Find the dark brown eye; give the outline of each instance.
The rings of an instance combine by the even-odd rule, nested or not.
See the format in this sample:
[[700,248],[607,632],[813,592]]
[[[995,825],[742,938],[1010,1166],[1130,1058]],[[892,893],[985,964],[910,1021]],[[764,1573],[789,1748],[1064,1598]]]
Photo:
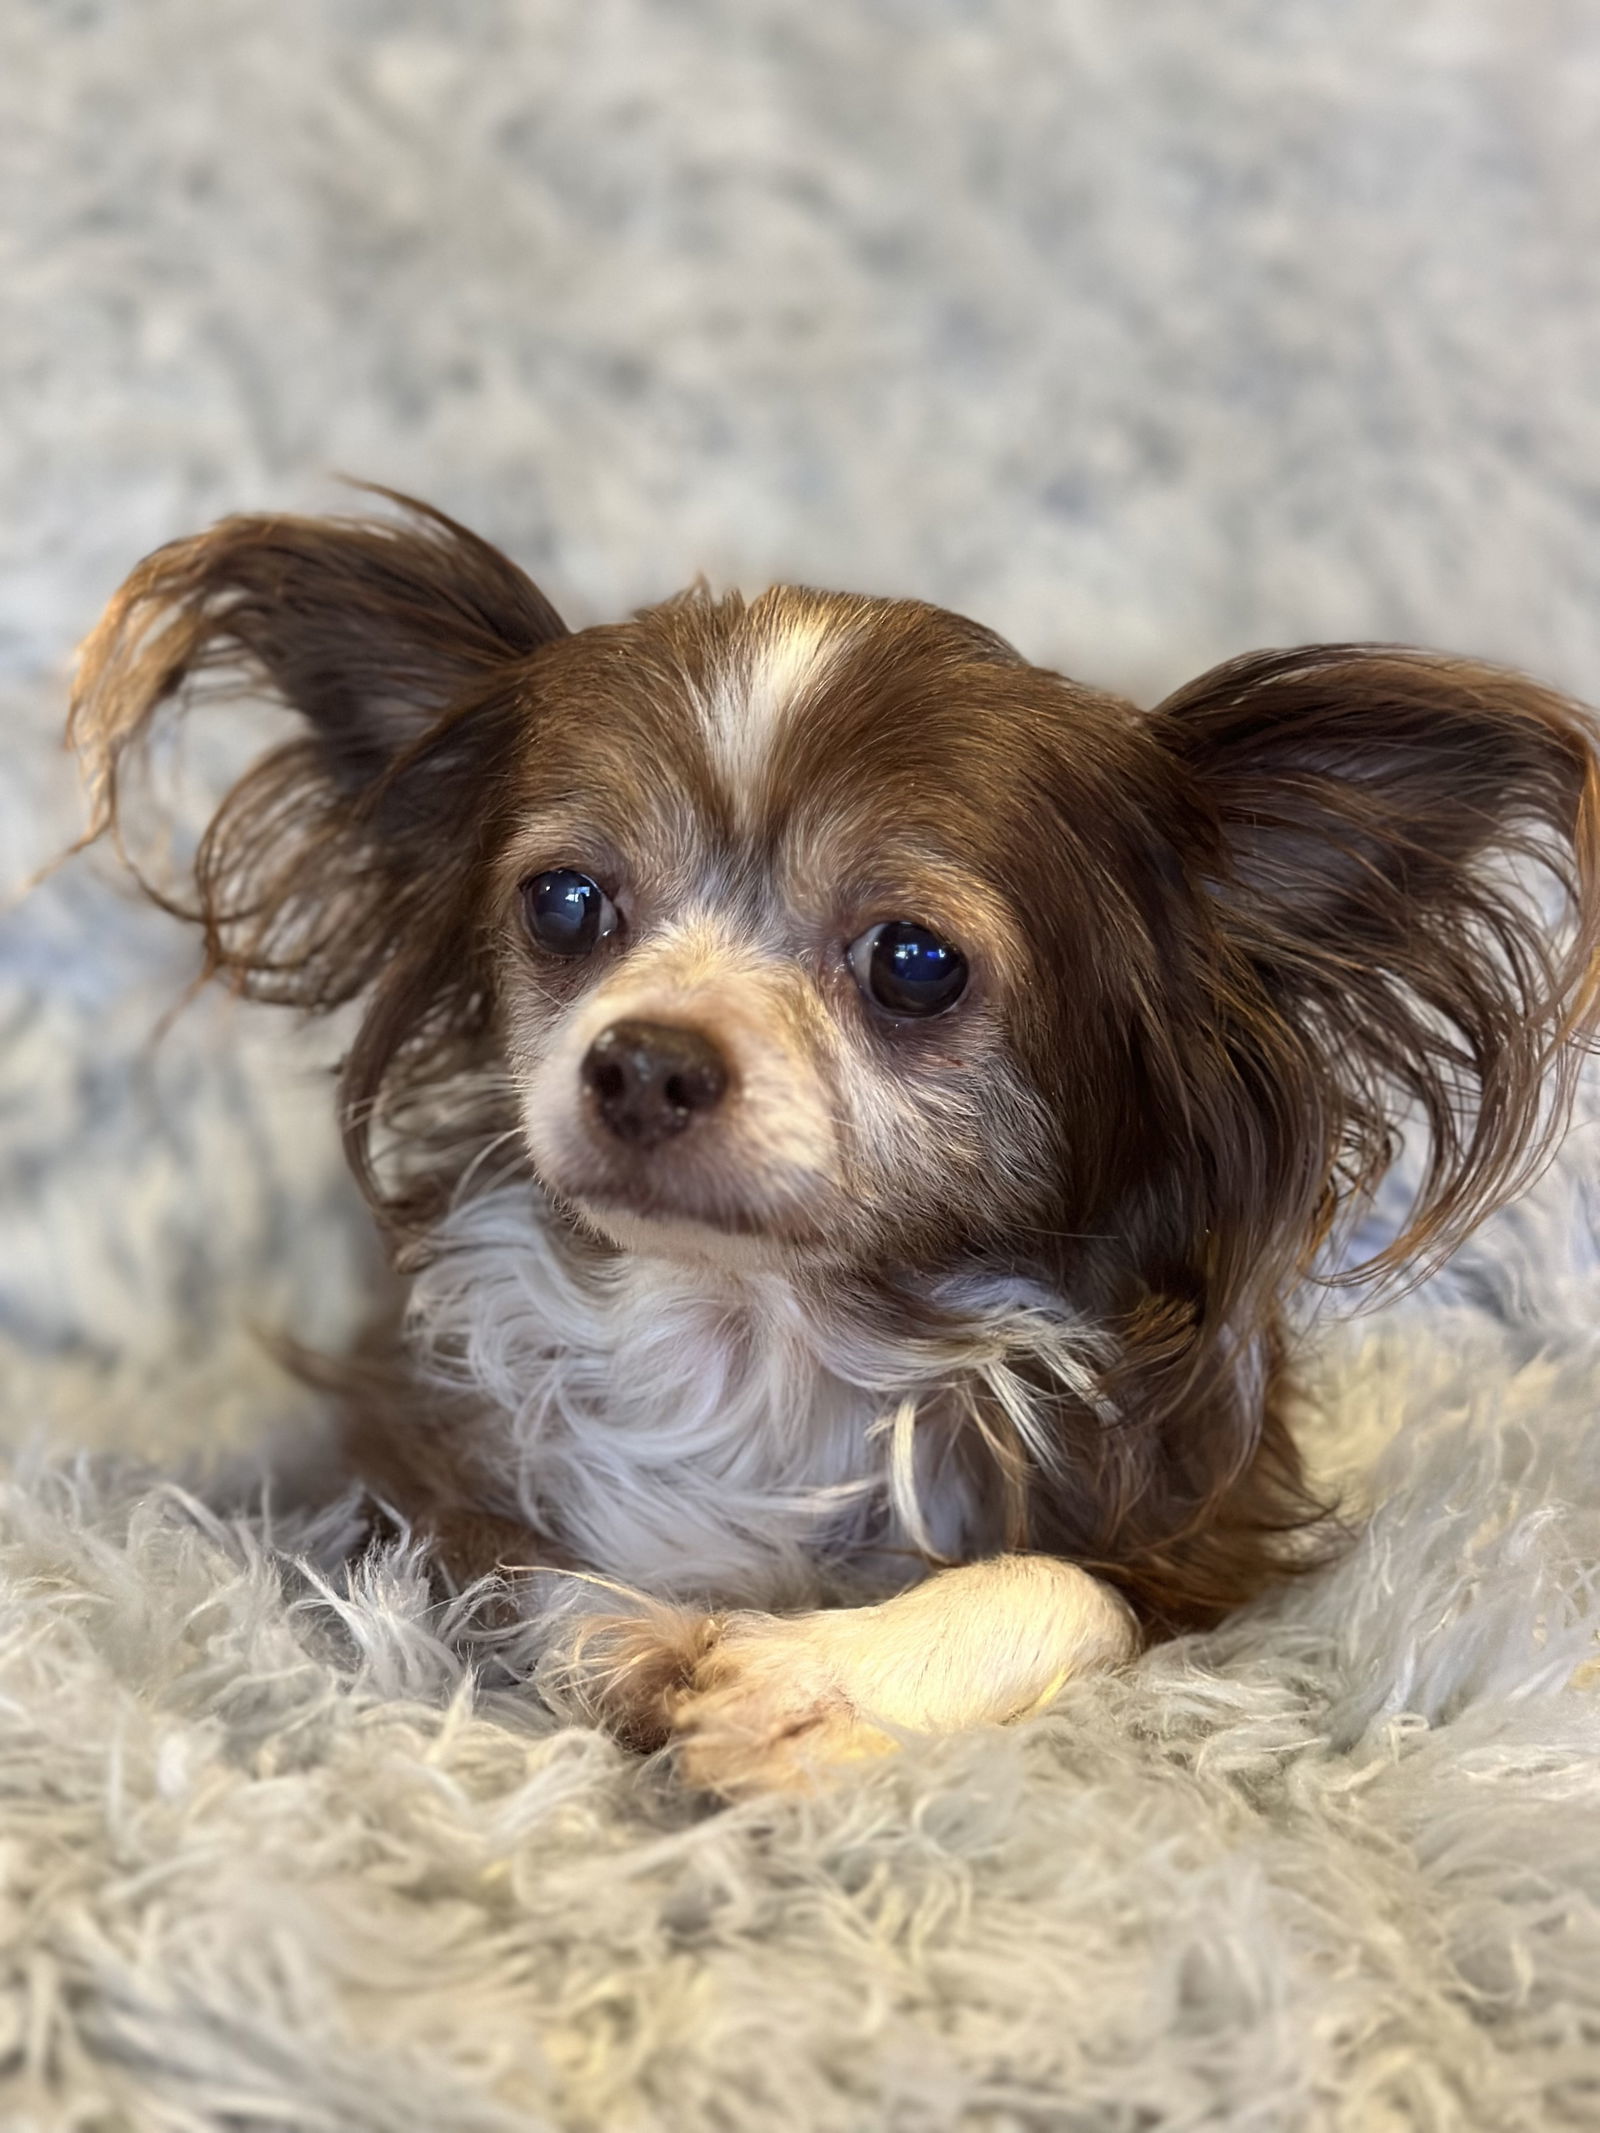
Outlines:
[[966,988],[969,970],[962,952],[922,925],[908,921],[890,921],[871,928],[851,945],[847,956],[862,990],[879,1006],[893,1015],[914,1018],[935,1015],[954,1005]]
[[549,953],[568,958],[585,957],[616,930],[619,914],[594,879],[574,869],[562,868],[541,873],[524,882],[521,891],[525,923],[532,939]]

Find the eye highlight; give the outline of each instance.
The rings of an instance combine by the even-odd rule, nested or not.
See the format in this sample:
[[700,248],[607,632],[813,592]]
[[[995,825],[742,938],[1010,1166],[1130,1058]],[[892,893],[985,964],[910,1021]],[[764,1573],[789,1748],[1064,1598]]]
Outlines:
[[968,964],[960,951],[927,928],[913,921],[896,920],[878,924],[857,938],[847,950],[848,961],[862,991],[879,1007],[897,1017],[928,1017],[942,1012],[955,1004],[967,986]]
[[528,878],[520,888],[525,927],[533,941],[548,953],[567,958],[585,957],[617,930],[618,914],[614,905],[590,876],[571,868],[556,868]]

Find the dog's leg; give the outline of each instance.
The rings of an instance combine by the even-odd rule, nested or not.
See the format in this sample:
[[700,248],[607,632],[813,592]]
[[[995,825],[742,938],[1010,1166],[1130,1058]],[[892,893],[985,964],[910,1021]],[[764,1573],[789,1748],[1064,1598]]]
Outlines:
[[879,1605],[782,1617],[743,1612],[705,1623],[697,1653],[689,1639],[679,1644],[682,1685],[669,1692],[671,1731],[690,1783],[731,1796],[775,1788],[807,1788],[835,1765],[890,1753],[904,1734],[941,1734],[1016,1719],[1043,1707],[1070,1677],[1120,1664],[1133,1656],[1140,1640],[1131,1611],[1111,1589],[1071,1564],[1043,1556],[1010,1555],[948,1570]]

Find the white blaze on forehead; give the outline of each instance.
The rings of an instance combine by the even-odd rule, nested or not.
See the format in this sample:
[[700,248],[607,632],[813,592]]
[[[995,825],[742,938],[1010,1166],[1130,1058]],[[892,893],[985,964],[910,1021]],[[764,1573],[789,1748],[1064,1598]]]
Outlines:
[[819,606],[776,600],[769,609],[763,600],[749,614],[747,629],[729,650],[724,664],[701,695],[701,709],[714,762],[737,799],[753,787],[791,713],[825,678],[846,647],[851,635],[848,625]]

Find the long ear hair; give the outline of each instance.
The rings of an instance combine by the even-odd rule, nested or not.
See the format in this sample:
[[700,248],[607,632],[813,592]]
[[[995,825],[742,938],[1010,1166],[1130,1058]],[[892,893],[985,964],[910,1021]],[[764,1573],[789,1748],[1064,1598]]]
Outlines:
[[1301,1242],[1291,1273],[1307,1273],[1343,1215],[1358,1213],[1394,1159],[1398,1133],[1415,1121],[1428,1148],[1414,1201],[1399,1233],[1376,1257],[1336,1278],[1352,1280],[1434,1265],[1545,1160],[1568,1114],[1580,1049],[1592,1036],[1600,1003],[1600,777],[1591,715],[1513,672],[1397,648],[1336,645],[1250,655],[1206,673],[1160,706],[1155,723],[1209,806],[1215,835],[1205,866],[1227,960],[1236,1059],[1253,1062],[1267,1107],[1262,1134],[1275,1154],[1277,1213]]
[[[340,1084],[350,1158],[369,1195],[381,1199],[370,1148],[374,1115],[381,1107],[392,1119],[468,1058],[488,1022],[489,1000],[475,902],[482,861],[508,797],[507,764],[527,721],[526,663],[565,628],[542,594],[500,553],[440,513],[397,495],[398,520],[236,517],[148,556],[116,596],[82,651],[68,730],[84,761],[93,800],[89,837],[112,833],[149,895],[200,926],[207,975],[219,975],[245,995],[322,1013],[364,994],[370,1001]],[[190,892],[156,882],[129,854],[132,777],[165,708],[180,712],[198,697],[270,693],[300,715],[305,731],[262,758],[229,792],[195,852]]]
[[[1408,1280],[1435,1263],[1545,1158],[1567,1115],[1576,1068],[1600,1006],[1600,792],[1594,723],[1580,708],[1512,673],[1399,648],[1332,646],[1249,655],[1202,675],[1149,715],[1148,729],[1178,773],[1187,958],[1199,991],[1161,992],[1144,1042],[1152,1174],[1102,1251],[1119,1273],[1105,1288],[1120,1354],[1105,1380],[1117,1425],[1084,1432],[1073,1471],[1094,1474],[1093,1489],[1053,1491],[1040,1528],[1084,1562],[1099,1554],[1149,1618],[1173,1626],[1212,1619],[1315,1551],[1286,1546],[1287,1535],[1325,1512],[1306,1492],[1288,1423],[1282,1304],[1299,1281]],[[1397,1235],[1362,1266],[1339,1269],[1339,1249],[1411,1130],[1428,1137],[1413,1201]]]

